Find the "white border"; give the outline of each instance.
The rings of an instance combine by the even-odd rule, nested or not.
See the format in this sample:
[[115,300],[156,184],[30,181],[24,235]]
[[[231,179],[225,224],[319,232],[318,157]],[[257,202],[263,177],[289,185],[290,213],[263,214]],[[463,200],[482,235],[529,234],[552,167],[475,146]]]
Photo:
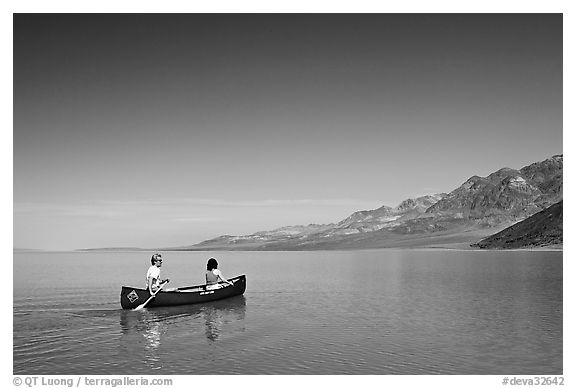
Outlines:
[[[2,178],[11,184],[2,191],[2,234],[4,241],[3,247],[10,263],[6,268],[12,275],[12,226],[13,141],[12,136],[12,13],[69,13],[80,12],[151,13],[183,13],[187,12],[242,13],[290,12],[301,13],[400,13],[404,12],[433,13],[564,13],[564,129],[564,155],[565,165],[564,190],[568,199],[565,206],[564,274],[564,369],[565,386],[573,385],[573,349],[569,344],[574,342],[572,331],[575,326],[573,316],[573,260],[571,239],[572,233],[573,206],[571,202],[573,165],[571,152],[572,140],[571,129],[575,128],[572,112],[574,105],[574,42],[575,22],[569,1],[484,1],[480,4],[460,1],[414,1],[399,3],[364,1],[308,1],[296,0],[280,2],[262,1],[216,1],[212,2],[156,1],[111,1],[107,0],[90,3],[75,1],[13,1],[4,3],[1,24],[4,31],[1,38],[3,54],[2,93],[3,120],[2,139]],[[446,387],[502,387],[502,376],[219,376],[217,385],[225,383],[266,387],[279,383],[291,386],[296,384],[315,385],[350,383],[374,386],[409,386],[413,384],[424,386],[436,385]],[[13,384],[12,367],[12,314],[10,310],[10,318],[2,321],[2,338],[4,345],[2,372],[7,384]],[[203,376],[164,376],[175,380],[174,387],[192,386],[196,384],[214,384],[214,378]],[[5,299],[12,300],[12,279],[4,284],[10,291],[4,293]]]

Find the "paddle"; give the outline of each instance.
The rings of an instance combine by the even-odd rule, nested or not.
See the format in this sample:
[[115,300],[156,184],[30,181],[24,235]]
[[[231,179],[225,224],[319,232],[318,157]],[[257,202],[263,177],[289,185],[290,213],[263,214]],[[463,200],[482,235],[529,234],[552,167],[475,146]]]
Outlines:
[[163,282],[157,290],[152,294],[151,295],[147,301],[140,305],[133,309],[135,310],[132,311],[137,311],[143,309],[155,296],[162,288],[164,285],[168,283],[168,279],[167,281]]

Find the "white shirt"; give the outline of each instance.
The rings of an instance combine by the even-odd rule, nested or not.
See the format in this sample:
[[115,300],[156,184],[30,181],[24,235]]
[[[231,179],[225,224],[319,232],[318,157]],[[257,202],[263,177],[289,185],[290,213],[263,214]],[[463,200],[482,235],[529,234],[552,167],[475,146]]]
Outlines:
[[157,283],[160,277],[160,272],[161,274],[160,268],[155,265],[153,265],[149,267],[149,268],[146,275],[146,288],[148,288],[148,285],[149,279],[153,279],[152,284],[153,285]]

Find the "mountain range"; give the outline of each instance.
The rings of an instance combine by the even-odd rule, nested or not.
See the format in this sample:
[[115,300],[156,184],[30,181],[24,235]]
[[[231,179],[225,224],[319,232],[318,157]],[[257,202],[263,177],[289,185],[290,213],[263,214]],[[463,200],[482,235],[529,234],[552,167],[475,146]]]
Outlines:
[[542,161],[531,164],[520,169],[503,168],[485,177],[473,176],[451,192],[406,199],[396,207],[382,206],[377,209],[358,211],[337,223],[288,226],[269,231],[262,231],[243,236],[224,235],[187,247],[169,248],[175,250],[292,250],[367,249],[391,247],[465,247],[528,218],[561,201],[563,194],[563,155],[557,155]]

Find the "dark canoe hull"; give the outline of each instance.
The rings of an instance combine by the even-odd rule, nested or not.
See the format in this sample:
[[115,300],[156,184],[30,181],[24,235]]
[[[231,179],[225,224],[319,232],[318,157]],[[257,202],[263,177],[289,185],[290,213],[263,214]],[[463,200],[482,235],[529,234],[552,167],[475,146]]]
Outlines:
[[[165,306],[173,306],[202,303],[231,297],[241,295],[245,292],[246,286],[246,275],[242,275],[228,280],[234,283],[232,286],[228,285],[222,288],[214,290],[206,290],[204,285],[179,288],[175,291],[159,291],[156,295],[146,306],[146,308]],[[121,305],[123,309],[133,309],[147,301],[151,295],[148,290],[123,286],[120,297],[121,301]]]

